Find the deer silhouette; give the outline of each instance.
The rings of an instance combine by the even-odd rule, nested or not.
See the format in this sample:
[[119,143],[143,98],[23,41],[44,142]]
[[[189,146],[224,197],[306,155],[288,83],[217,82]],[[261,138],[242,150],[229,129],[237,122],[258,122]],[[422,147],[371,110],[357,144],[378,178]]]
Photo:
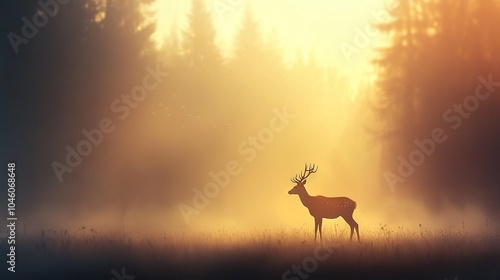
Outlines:
[[308,165],[306,164],[303,172],[291,179],[292,182],[296,184],[288,193],[291,195],[296,194],[298,195],[302,203],[309,211],[310,215],[314,217],[315,221],[315,240],[316,242],[318,228],[319,228],[320,238],[322,242],[322,222],[323,218],[334,219],[340,216],[348,223],[351,229],[350,239],[351,241],[355,230],[358,238],[358,242],[360,242],[358,223],[352,217],[353,213],[357,206],[356,202],[347,197],[336,197],[314,196],[310,196],[305,188],[306,180],[311,173],[316,173],[318,167],[314,165]]

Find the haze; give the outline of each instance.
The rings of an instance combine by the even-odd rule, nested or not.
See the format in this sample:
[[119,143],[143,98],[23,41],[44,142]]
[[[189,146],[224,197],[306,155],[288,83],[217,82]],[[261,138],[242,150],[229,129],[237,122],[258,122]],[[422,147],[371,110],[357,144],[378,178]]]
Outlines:
[[[21,211],[28,229],[94,227],[102,229],[125,228],[145,230],[198,231],[266,229],[312,228],[313,219],[297,198],[286,193],[295,185],[289,179],[303,170],[305,162],[319,165],[319,170],[308,179],[306,187],[311,195],[348,196],[359,205],[354,215],[362,230],[377,229],[381,225],[419,227],[466,226],[479,229],[496,224],[497,203],[491,198],[498,194],[498,150],[499,99],[493,94],[497,84],[489,87],[479,77],[496,81],[500,70],[497,51],[500,39],[492,37],[500,9],[495,1],[464,1],[457,5],[440,1],[280,1],[229,1],[221,0],[191,1],[152,1],[89,1],[85,4],[72,3],[62,7],[60,14],[8,59],[4,71],[8,90],[4,111],[8,116],[5,158],[16,160],[19,164]],[[108,118],[114,126],[71,171],[58,176],[53,162],[67,165],[68,146],[75,150],[86,137],[81,131],[103,130],[101,123]],[[408,177],[397,173],[402,161],[420,147],[414,142],[432,138],[435,128],[442,128],[448,139],[437,144]],[[491,93],[454,129],[459,115],[453,104],[463,104],[481,83]],[[11,15],[10,31],[20,32],[25,11],[37,11],[36,3]],[[193,203],[209,183],[219,185],[199,210]],[[138,85],[148,89],[143,98],[125,100]],[[387,181],[387,172],[405,177],[404,181]],[[324,226],[345,225],[343,220],[328,221]],[[450,109],[448,121],[442,115]],[[456,21],[464,22],[454,30]]]

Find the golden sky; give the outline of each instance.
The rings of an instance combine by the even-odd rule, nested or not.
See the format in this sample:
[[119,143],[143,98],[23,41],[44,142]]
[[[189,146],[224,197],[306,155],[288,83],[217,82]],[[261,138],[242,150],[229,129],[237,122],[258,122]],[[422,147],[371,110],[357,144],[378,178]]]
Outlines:
[[[359,30],[364,30],[379,19],[378,16],[394,2],[390,0],[342,0],[338,1],[322,0],[255,0],[251,1],[241,0],[205,0],[206,6],[212,13],[215,27],[218,35],[217,39],[220,46],[229,53],[233,34],[238,30],[246,5],[250,4],[263,32],[268,38],[274,31],[278,37],[279,49],[283,51],[288,59],[293,58],[300,52],[307,56],[313,50],[319,63],[332,66],[349,76],[354,85],[366,80],[370,73],[369,62],[373,54],[372,50],[384,39],[379,33],[368,34],[368,40],[361,45],[355,41]],[[158,0],[156,4],[158,29],[157,34],[158,40],[170,33],[174,22],[182,29],[186,28],[186,16],[189,12],[191,1],[183,0]],[[344,45],[356,47],[357,51],[348,57],[340,48]]]

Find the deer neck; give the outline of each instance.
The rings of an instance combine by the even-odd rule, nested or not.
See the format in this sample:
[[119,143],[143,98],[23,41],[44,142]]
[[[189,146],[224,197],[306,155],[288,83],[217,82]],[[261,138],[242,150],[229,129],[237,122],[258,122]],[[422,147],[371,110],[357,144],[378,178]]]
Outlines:
[[299,193],[299,197],[301,201],[302,204],[307,208],[309,208],[310,203],[311,199],[311,197],[305,189],[304,187],[304,190]]

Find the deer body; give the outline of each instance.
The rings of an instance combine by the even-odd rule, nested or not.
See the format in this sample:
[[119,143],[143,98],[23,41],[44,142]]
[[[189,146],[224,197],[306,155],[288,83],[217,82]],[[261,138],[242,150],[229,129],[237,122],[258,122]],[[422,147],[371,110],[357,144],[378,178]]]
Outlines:
[[355,230],[359,241],[360,241],[359,232],[359,227],[357,223],[353,218],[352,215],[357,206],[356,202],[347,197],[336,197],[314,196],[310,196],[305,188],[306,178],[312,173],[316,172],[313,166],[308,168],[306,164],[305,173],[301,174],[299,178],[296,177],[291,181],[297,184],[288,193],[298,195],[302,203],[309,211],[310,215],[315,218],[315,239],[316,241],[318,228],[320,233],[320,239],[322,239],[322,218],[334,219],[340,216],[348,223],[351,229],[351,233],[350,237],[351,241]]

